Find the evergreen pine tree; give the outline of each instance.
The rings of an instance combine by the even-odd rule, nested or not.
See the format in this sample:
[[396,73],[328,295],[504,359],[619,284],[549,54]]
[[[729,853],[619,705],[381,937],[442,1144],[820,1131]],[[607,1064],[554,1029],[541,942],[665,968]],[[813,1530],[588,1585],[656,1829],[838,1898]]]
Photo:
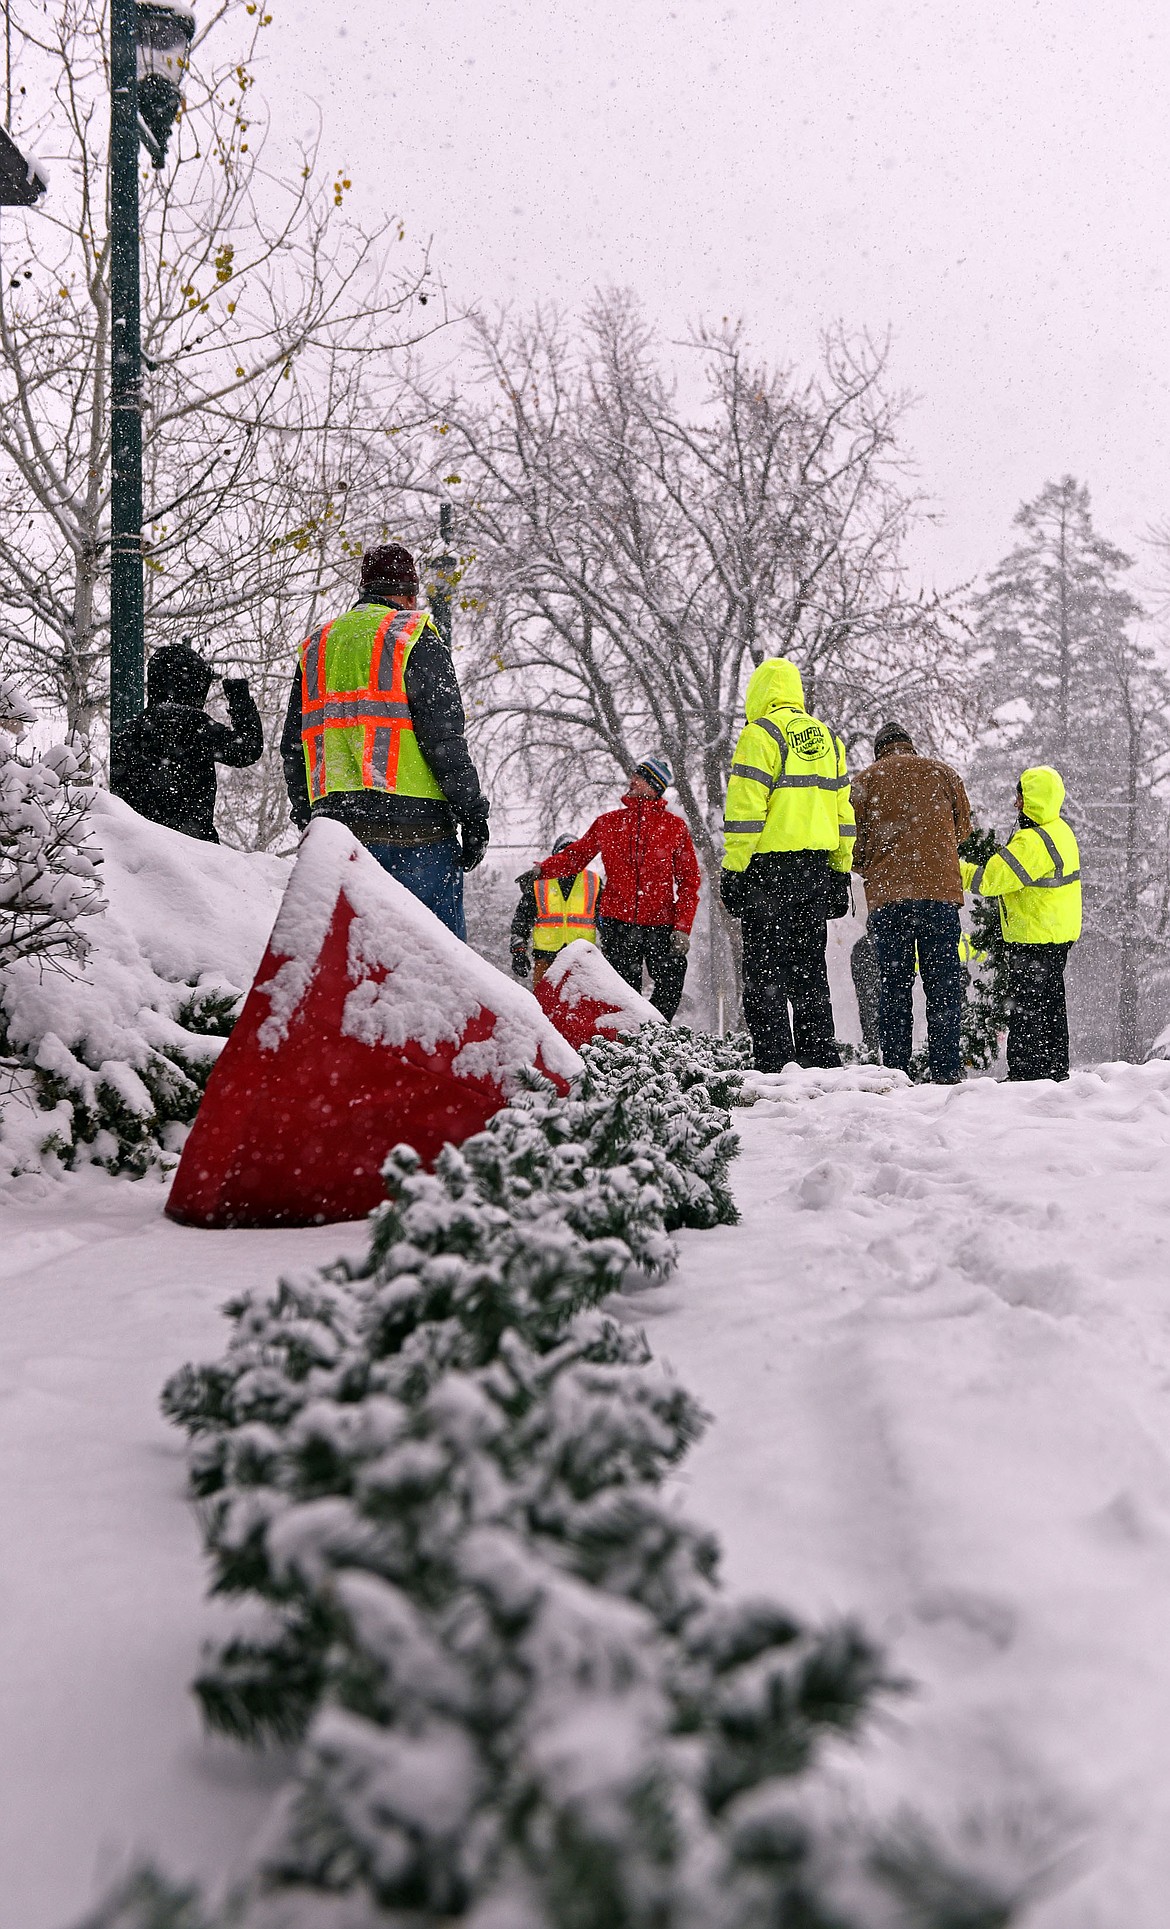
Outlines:
[[[963,1063],[974,1070],[986,1070],[995,1063],[1008,1021],[1008,995],[1007,948],[1003,940],[998,900],[975,897],[972,901],[970,938],[975,957],[969,970],[961,1023],[961,1050]],[[996,832],[975,827],[959,849],[961,857],[977,865],[985,864],[997,848]]]

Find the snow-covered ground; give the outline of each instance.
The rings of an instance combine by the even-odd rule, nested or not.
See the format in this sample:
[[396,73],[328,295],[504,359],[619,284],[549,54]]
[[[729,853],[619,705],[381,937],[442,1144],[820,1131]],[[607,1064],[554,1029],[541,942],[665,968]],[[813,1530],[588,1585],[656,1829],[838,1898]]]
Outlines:
[[795,1074],[764,1082],[777,1095],[740,1117],[742,1225],[690,1238],[681,1274],[638,1305],[656,1349],[705,1402],[715,1422],[683,1473],[689,1509],[719,1526],[732,1587],[773,1591],[809,1614],[854,1612],[890,1642],[897,1665],[920,1684],[868,1744],[866,1782],[941,1814],[973,1811],[1038,1832],[1061,1857],[1060,1883],[1028,1913],[1029,1929],[1164,1929],[1170,1909],[1170,1065],[1081,1071],[1065,1086],[1009,1087],[981,1079],[955,1089],[849,1090],[850,1074]]
[[3,1188],[0,1272],[0,1929],[66,1929],[106,1885],[149,1850],[177,1875],[228,1876],[237,1866],[271,1800],[282,1768],[203,1737],[188,1687],[204,1639],[223,1628],[223,1618],[207,1603],[195,1521],[186,1500],[182,1440],[157,1411],[161,1384],[179,1362],[219,1352],[224,1328],[218,1309],[235,1289],[270,1282],[283,1270],[332,1258],[347,1245],[347,1228],[221,1234],[178,1227],[161,1217],[167,1187],[151,1177],[134,1183],[89,1170],[58,1181],[26,1177]]
[[[741,1226],[685,1237],[682,1268],[670,1284],[626,1304],[715,1419],[679,1478],[689,1510],[721,1532],[731,1586],[770,1591],[810,1614],[854,1612],[889,1641],[896,1666],[920,1684],[875,1727],[862,1755],[866,1790],[941,1815],[975,1811],[1001,1830],[1020,1823],[1064,1856],[1060,1885],[1030,1911],[1028,1929],[1164,1929],[1170,1876],[1170,1064],[1078,1073],[1067,1087],[908,1089],[884,1073],[796,1074],[759,1082],[767,1097],[739,1115]],[[63,1929],[135,1852],[152,1852],[172,1871],[222,1879],[241,1863],[281,1769],[202,1738],[187,1685],[218,1613],[204,1603],[195,1522],[183,1499],[182,1444],[157,1415],[158,1388],[177,1363],[221,1350],[219,1306],[231,1290],[358,1245],[360,1228],[207,1234],[162,1220],[163,1184],[87,1173],[62,1180],[24,1179],[5,1188],[0,1341],[0,1706],[4,1711],[0,1804],[0,1929]]]

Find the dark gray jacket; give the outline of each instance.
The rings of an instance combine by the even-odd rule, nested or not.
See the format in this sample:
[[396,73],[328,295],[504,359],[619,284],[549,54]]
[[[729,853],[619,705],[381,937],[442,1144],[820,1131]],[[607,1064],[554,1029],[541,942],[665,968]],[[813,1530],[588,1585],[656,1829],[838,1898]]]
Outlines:
[[111,748],[110,789],[146,818],[200,840],[218,842],[214,821],[217,792],[216,764],[245,768],[260,760],[264,746],[262,721],[245,678],[225,678],[223,688],[231,721],[228,726],[208,716],[203,709],[214,675],[211,665],[183,643],[157,650],[147,665],[147,703],[144,713],[114,738]]
[[[314,814],[343,822],[365,843],[376,842],[381,834],[393,842],[395,831],[418,842],[454,838],[457,823],[486,821],[489,809],[467,746],[465,712],[449,650],[433,628],[428,628],[410,652],[405,673],[405,692],[418,745],[444,794],[445,802],[371,790],[332,793],[311,807],[310,803],[301,734],[302,683],[299,662],[295,672],[280,746],[293,822],[302,829]],[[355,607],[376,602],[390,608],[382,598],[366,595]]]

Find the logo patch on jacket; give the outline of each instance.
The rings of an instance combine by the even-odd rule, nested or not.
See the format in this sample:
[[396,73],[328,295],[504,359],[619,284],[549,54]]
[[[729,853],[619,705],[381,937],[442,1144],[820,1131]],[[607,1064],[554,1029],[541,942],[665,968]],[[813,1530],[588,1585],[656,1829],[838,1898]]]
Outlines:
[[793,751],[806,760],[813,761],[825,754],[829,748],[828,734],[819,723],[812,721],[798,729],[787,733],[789,745]]

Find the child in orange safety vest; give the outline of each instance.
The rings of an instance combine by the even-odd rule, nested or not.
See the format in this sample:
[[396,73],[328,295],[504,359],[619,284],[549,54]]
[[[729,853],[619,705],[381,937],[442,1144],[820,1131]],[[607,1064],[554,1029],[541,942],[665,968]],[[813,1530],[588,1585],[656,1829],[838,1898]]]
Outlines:
[[[517,879],[522,892],[511,926],[511,958],[514,977],[524,982],[532,969],[533,987],[539,984],[560,949],[578,939],[596,943],[597,910],[602,882],[595,872],[585,870],[572,877],[560,879],[534,877],[528,872]],[[575,841],[571,836],[563,836],[553,845],[554,855]],[[530,967],[529,943],[535,955]]]

